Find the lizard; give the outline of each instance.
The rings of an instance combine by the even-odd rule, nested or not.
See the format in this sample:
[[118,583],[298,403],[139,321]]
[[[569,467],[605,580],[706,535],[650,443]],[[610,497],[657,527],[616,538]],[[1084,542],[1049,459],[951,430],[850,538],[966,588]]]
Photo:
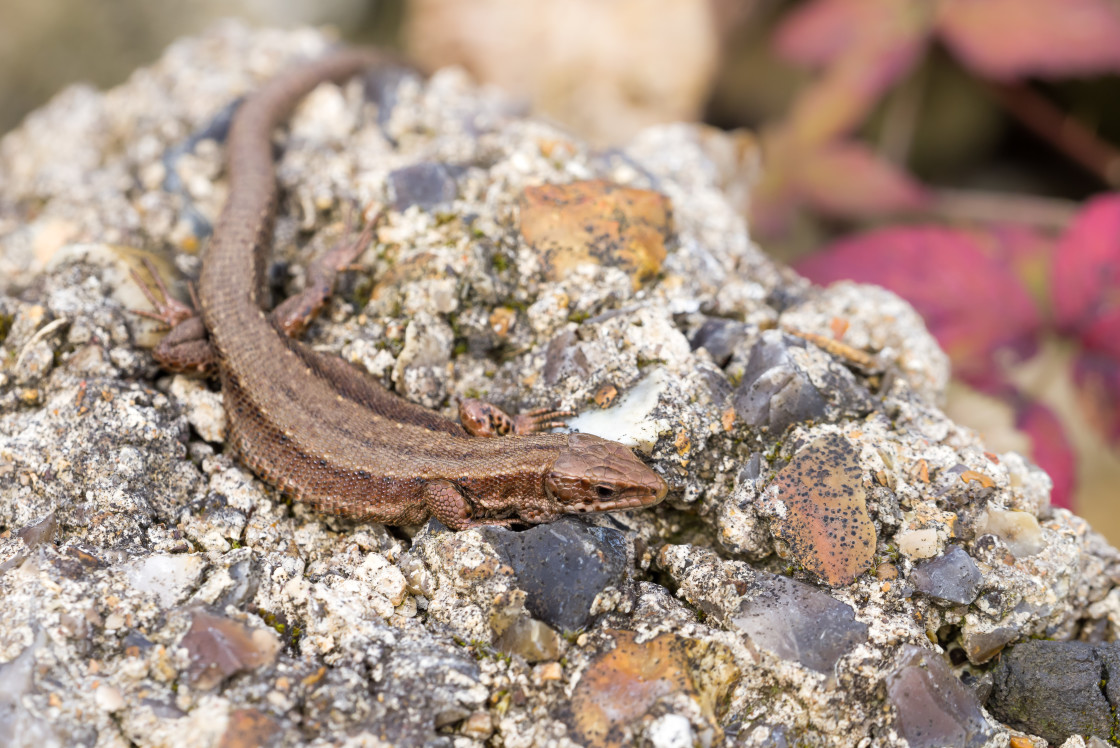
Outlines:
[[140,311],[171,329],[152,353],[164,369],[218,377],[228,420],[227,448],[265,482],[323,512],[392,525],[418,525],[433,517],[455,531],[478,526],[550,522],[564,514],[632,509],[657,504],[668,492],[665,480],[620,443],[583,433],[549,433],[569,412],[541,408],[513,418],[487,402],[463,401],[460,423],[397,396],[343,359],[315,351],[297,338],[332,293],[335,275],[352,264],[372,241],[374,218],[356,239],[339,243],[310,266],[305,290],[266,313],[266,267],[278,201],[271,137],[301,99],[322,82],[339,83],[389,60],[376,50],[345,48],[282,72],[244,100],[235,114],[227,138],[226,159],[229,193],[203,260],[197,291],[191,286],[191,305],[173,298],[152,266],[152,285],[133,275],[156,311]]

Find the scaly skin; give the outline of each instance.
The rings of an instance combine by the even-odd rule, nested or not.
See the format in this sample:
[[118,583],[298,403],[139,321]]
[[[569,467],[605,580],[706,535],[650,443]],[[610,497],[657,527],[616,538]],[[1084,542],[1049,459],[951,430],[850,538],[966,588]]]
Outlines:
[[[454,530],[478,525],[546,522],[566,513],[606,511],[647,506],[662,500],[668,490],[665,481],[620,444],[584,434],[535,434],[497,438],[472,438],[460,424],[397,397],[340,359],[320,354],[283,333],[303,326],[278,319],[262,310],[264,275],[277,203],[271,135],[302,97],[323,81],[339,82],[387,60],[374,51],[344,50],[279,75],[246,100],[233,119],[228,142],[229,196],[205,255],[199,288],[201,318],[184,319],[183,306],[151,296],[163,318],[177,325],[155,352],[167,369],[218,373],[230,422],[229,442],[245,464],[264,480],[323,511],[386,524],[420,524],[432,515]],[[333,266],[324,287],[309,290],[321,304],[333,280]],[[554,425],[548,413],[531,418],[529,428]],[[357,242],[349,256],[356,256],[362,247]]]

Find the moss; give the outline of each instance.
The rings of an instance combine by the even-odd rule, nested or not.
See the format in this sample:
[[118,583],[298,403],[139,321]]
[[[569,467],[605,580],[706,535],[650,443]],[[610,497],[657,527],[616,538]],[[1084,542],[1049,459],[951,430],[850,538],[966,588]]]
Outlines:
[[8,315],[0,314],[0,344],[2,344],[6,339],[10,331],[14,321],[14,315]]
[[573,311],[567,317],[568,321],[578,324],[581,324],[589,318],[590,314],[585,311]]
[[492,260],[492,264],[495,270],[500,273],[506,271],[510,266],[510,262],[503,254],[495,254]]

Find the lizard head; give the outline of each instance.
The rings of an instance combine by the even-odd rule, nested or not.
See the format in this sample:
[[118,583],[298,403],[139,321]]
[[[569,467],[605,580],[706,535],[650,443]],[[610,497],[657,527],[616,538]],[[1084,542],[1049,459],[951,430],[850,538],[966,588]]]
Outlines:
[[588,434],[570,433],[568,447],[559,454],[544,477],[545,494],[558,504],[557,509],[560,513],[609,511],[643,507],[659,503],[665,496],[669,487],[663,479],[634,455],[631,450],[621,444]]

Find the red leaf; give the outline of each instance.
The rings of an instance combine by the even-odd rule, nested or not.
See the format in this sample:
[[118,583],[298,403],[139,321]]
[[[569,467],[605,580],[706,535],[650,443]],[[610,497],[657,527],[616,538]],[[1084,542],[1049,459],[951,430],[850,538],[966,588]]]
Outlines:
[[1120,342],[1110,340],[1109,336],[1120,331],[1120,326],[1115,320],[1120,314],[1120,194],[1114,193],[1091,200],[1082,210],[1062,238],[1052,260],[1051,294],[1057,323],[1062,331],[1081,334],[1085,347],[1108,350],[1120,355]]
[[[924,49],[927,32],[922,26],[906,23],[904,19],[896,24],[881,24],[876,34],[869,34],[858,43],[848,48],[825,70],[820,79],[798,96],[791,109],[787,126],[795,140],[803,145],[815,145],[827,142],[856,129],[885,92],[909,71]],[[907,7],[894,2],[897,7]]]
[[1085,416],[1106,439],[1114,445],[1120,442],[1120,361],[1111,356],[1083,352],[1076,357],[1073,364],[1073,379],[1078,389],[1078,398]]
[[921,207],[926,199],[926,193],[919,183],[897,167],[881,159],[862,143],[847,141],[833,144],[807,155],[794,179],[799,191],[810,204],[824,213],[844,217],[861,217],[876,216]]
[[882,285],[908,300],[922,314],[930,330],[950,356],[956,373],[979,380],[992,379],[994,368],[990,355],[999,348],[1013,347],[1023,357],[1033,352],[1042,319],[1029,295],[1000,252],[984,249],[996,240],[991,235],[934,227],[903,227],[878,230],[842,240],[798,264],[797,269],[812,280],[822,284],[844,278]]
[[981,75],[999,79],[1018,78],[1033,75],[1056,77],[1074,76],[1120,70],[1120,12],[1111,0],[941,0],[938,9],[937,27],[944,41],[967,66]]
[[1031,457],[1049,475],[1053,482],[1051,501],[1053,505],[1065,508],[1072,508],[1072,500],[1076,482],[1076,458],[1060,421],[1051,409],[1042,404],[1018,395],[1015,403],[1015,426],[1030,438],[1032,444]]
[[777,53],[786,60],[811,67],[820,67],[829,63],[837,56],[857,43],[877,20],[881,10],[880,4],[874,0],[817,0],[800,6],[785,16],[776,30],[774,43]]

